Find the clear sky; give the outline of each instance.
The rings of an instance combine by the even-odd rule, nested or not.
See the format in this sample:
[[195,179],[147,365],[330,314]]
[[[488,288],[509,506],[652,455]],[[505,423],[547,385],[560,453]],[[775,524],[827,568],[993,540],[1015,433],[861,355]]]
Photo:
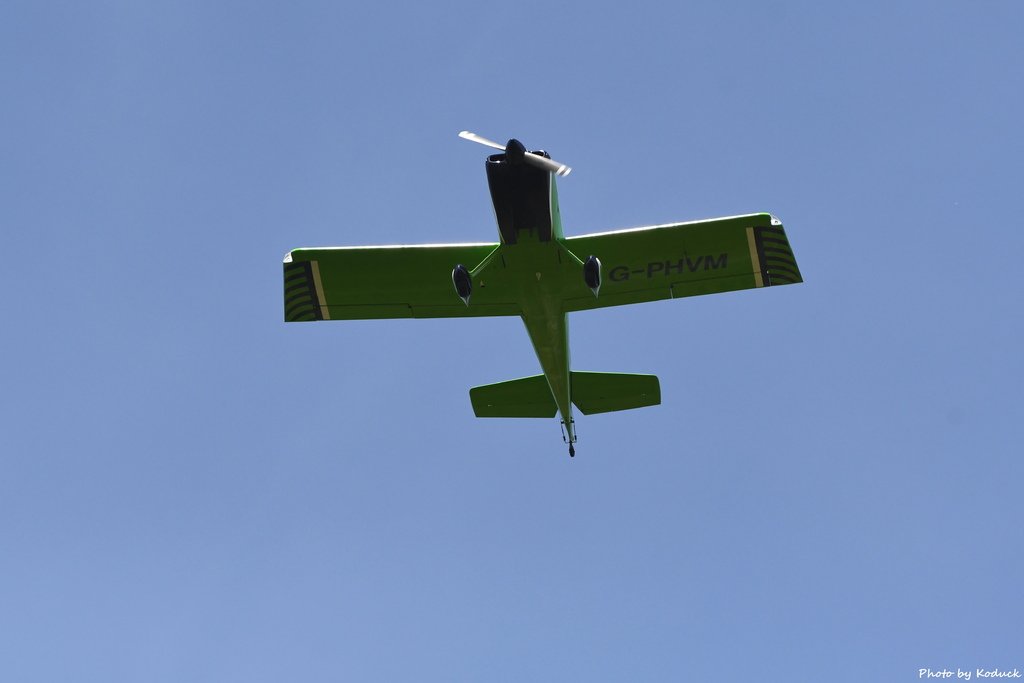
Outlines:
[[[1024,669],[1024,584],[1021,225],[1024,6],[1019,2],[366,3],[322,2],[58,2],[7,0],[0,8],[0,227],[3,247],[0,435],[0,679],[11,681],[461,681],[466,680],[915,681],[920,669]],[[568,235],[768,210],[783,219],[805,284],[570,315],[574,368],[658,374],[663,406],[578,419],[578,456],[568,459],[556,420],[476,420],[467,388],[539,372],[526,332],[516,318],[283,324],[281,258],[291,247],[497,240],[480,148],[455,137],[462,128],[547,149],[575,171],[558,185]]]

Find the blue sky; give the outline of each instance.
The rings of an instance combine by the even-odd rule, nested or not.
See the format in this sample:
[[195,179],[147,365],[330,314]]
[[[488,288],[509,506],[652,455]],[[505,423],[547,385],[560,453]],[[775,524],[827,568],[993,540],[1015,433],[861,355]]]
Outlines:
[[[4,243],[0,487],[0,673],[5,680],[438,680],[918,680],[919,668],[1024,668],[1024,554],[1019,261],[1024,239],[1015,219],[1023,179],[1021,9],[1019,2],[773,3],[412,3],[13,2],[0,8],[0,220]],[[567,234],[762,211],[781,216],[806,281],[803,285],[573,314],[569,319],[574,368],[658,374],[663,406],[579,419],[578,457],[567,458],[556,421],[476,420],[467,388],[538,372],[525,331],[516,319],[374,321],[307,325],[282,324],[281,258],[291,247],[496,240],[480,149],[455,137],[464,128],[545,148],[575,171],[558,185]]]

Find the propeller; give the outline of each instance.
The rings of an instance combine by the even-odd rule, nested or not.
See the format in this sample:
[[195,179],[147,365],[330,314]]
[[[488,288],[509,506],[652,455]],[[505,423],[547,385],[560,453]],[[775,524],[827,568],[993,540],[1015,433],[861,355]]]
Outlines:
[[459,137],[496,149],[506,152],[511,160],[520,160],[562,177],[569,175],[571,168],[548,158],[526,150],[522,143],[514,139],[509,140],[508,145],[503,145],[468,131],[459,132]]

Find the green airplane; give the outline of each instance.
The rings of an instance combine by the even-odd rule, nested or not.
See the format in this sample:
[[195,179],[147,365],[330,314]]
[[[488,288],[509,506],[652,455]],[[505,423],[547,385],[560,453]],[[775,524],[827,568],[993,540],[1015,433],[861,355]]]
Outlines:
[[544,374],[472,388],[469,397],[477,417],[553,417],[559,414],[570,456],[574,456],[577,438],[572,405],[585,415],[657,405],[661,402],[659,381],[655,375],[570,371],[567,314],[596,308],[803,282],[781,222],[769,213],[754,214],[564,237],[554,176],[567,176],[572,169],[555,161],[544,151],[529,151],[515,138],[502,145],[464,130],[459,136],[501,151],[486,158],[485,169],[499,231],[498,243],[435,244],[293,249],[283,258],[285,322],[362,319],[503,316],[521,316]]

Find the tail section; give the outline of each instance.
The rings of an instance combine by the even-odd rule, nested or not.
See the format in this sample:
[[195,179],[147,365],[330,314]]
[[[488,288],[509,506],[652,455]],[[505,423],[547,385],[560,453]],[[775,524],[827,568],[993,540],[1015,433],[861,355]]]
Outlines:
[[[572,402],[585,415],[631,409],[661,404],[659,379],[653,375],[587,372],[571,372],[571,390]],[[543,374],[472,388],[469,393],[476,417],[554,417],[558,411],[548,383]]]
[[661,400],[659,379],[654,375],[588,372],[571,372],[571,389],[572,401],[583,415],[632,409],[660,404]]

